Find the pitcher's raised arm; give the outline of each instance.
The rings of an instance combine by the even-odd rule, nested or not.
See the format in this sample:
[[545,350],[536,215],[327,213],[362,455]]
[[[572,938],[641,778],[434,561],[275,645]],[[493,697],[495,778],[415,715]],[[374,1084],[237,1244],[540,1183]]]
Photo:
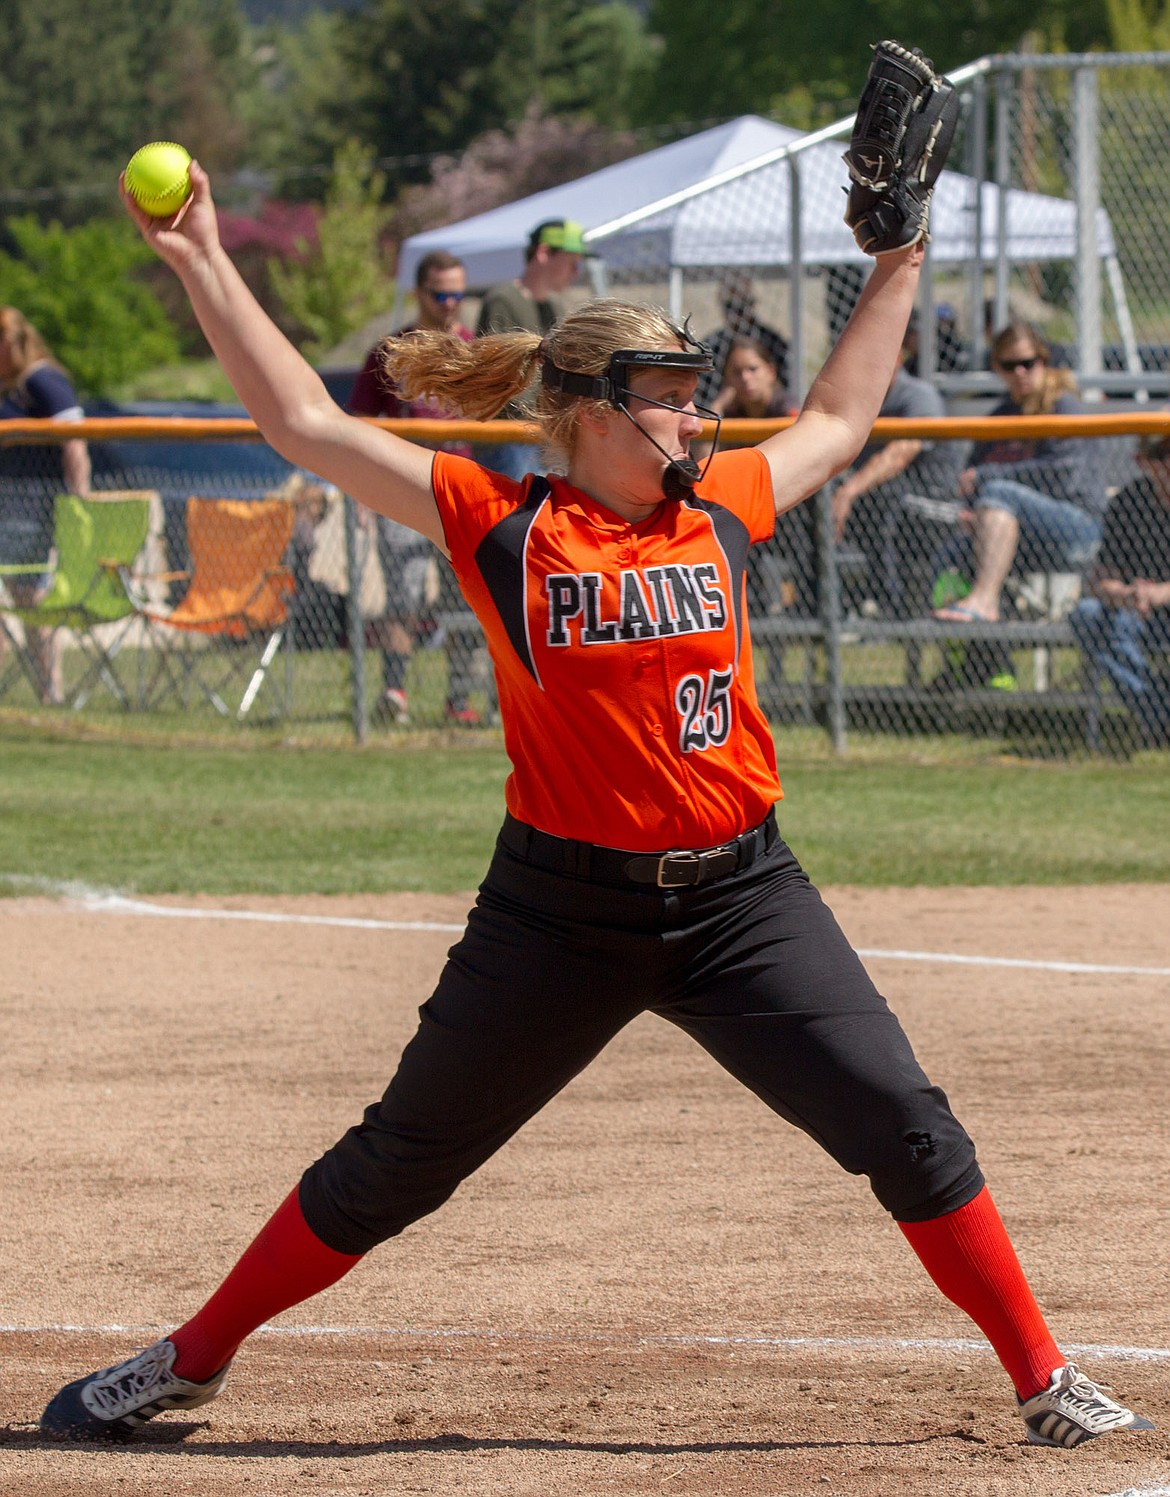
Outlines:
[[190,167],[192,194],[179,212],[166,220],[148,216],[122,187],[122,199],[144,238],[180,278],[202,329],[233,387],[268,442],[291,462],[325,478],[366,505],[410,527],[442,546],[444,539],[430,484],[433,453],[347,414],[335,403],[318,375],[262,309],[222,246],[207,173],[194,160]]

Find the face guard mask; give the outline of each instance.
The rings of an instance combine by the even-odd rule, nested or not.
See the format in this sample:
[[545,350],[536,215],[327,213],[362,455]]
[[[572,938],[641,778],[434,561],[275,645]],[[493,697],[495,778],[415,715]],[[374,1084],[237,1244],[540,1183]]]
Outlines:
[[547,388],[606,402],[622,412],[668,462],[662,476],[663,493],[668,500],[677,501],[687,497],[704,476],[717,446],[722,417],[708,408],[695,406],[696,414],[717,424],[709,456],[701,469],[694,458],[673,458],[645,429],[631,412],[627,403],[632,399],[682,414],[686,413],[685,408],[654,400],[631,390],[629,382],[632,375],[642,370],[677,369],[690,373],[710,372],[714,367],[708,350],[693,339],[685,328],[674,330],[682,342],[695,351],[669,350],[621,350],[612,354],[606,375],[594,376],[566,371],[546,358],[542,368],[542,385]]

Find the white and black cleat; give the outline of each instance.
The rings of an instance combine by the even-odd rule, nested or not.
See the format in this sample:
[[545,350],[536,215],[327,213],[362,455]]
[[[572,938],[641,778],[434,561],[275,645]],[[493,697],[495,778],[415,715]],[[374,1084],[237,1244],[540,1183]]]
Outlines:
[[193,1409],[213,1400],[224,1384],[230,1363],[205,1382],[192,1382],[177,1375],[172,1371],[177,1349],[169,1339],[163,1339],[126,1361],[68,1384],[57,1393],[41,1415],[40,1426],[43,1433],[59,1439],[90,1440],[123,1440],[135,1434],[150,1419],[164,1411],[174,1409]]
[[1134,1431],[1154,1429],[1153,1423],[1109,1398],[1103,1388],[1090,1380],[1074,1364],[1070,1363],[1055,1370],[1047,1387],[1020,1404],[1020,1412],[1026,1424],[1028,1443],[1071,1449],[1087,1440],[1120,1430]]

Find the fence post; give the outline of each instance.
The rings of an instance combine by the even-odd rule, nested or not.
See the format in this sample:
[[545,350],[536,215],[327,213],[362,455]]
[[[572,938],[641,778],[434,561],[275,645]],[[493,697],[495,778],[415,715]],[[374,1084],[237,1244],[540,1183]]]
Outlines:
[[344,496],[346,570],[348,586],[346,597],[346,626],[350,652],[352,690],[351,703],[351,715],[355,741],[360,745],[366,741],[368,726],[365,675],[365,633],[360,602],[362,567],[359,563],[357,537],[358,524],[356,504],[348,494]]
[[[1101,200],[1099,157],[1099,111],[1098,74],[1095,65],[1076,68],[1073,75],[1072,175],[1076,208],[1077,254],[1074,262],[1078,367],[1080,375],[1099,374],[1103,369],[1102,300],[1102,282],[1097,223]],[[1099,389],[1093,398],[1102,398]]]
[[816,525],[819,584],[819,612],[824,631],[827,697],[827,726],[834,751],[843,756],[846,751],[846,726],[843,691],[841,647],[841,596],[831,512],[834,484],[830,483],[817,492],[814,500]]
[[1006,324],[1009,314],[1008,209],[1011,178],[1011,145],[1012,111],[1014,100],[1014,81],[1011,72],[1005,68],[996,73],[995,154],[995,179],[997,194],[996,248],[994,304],[994,325],[997,330]]

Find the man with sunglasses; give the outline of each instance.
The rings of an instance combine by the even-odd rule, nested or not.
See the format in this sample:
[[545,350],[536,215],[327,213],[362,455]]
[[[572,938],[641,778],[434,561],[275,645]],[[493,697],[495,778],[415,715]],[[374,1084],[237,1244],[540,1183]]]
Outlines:
[[[434,548],[406,527],[379,515],[376,520],[379,558],[386,586],[387,612],[373,627],[383,655],[383,687],[374,711],[375,721],[405,723],[410,719],[405,677],[427,603],[427,583],[432,574]],[[436,249],[420,259],[415,278],[417,316],[398,336],[420,330],[452,334],[470,343],[475,335],[461,322],[461,308],[466,295],[466,273],[463,263],[451,253]],[[370,351],[352,389],[346,408],[353,414],[373,417],[443,419],[451,413],[426,396],[408,400],[400,398],[384,368],[385,340],[380,340]],[[473,683],[465,650],[451,648],[447,651],[449,684],[445,712],[448,721],[463,726],[476,726],[481,718],[468,700]],[[444,560],[440,559],[440,595],[457,596],[454,581]],[[472,455],[466,443],[444,443],[441,450],[464,456]]]
[[1108,675],[1136,722],[1144,744],[1152,747],[1170,742],[1170,677],[1151,668],[1151,654],[1170,654],[1170,435],[1142,439],[1137,456],[1139,475],[1114,496],[1107,511],[1101,545],[1088,579],[1088,593],[1071,615],[1070,623],[1082,652]]

